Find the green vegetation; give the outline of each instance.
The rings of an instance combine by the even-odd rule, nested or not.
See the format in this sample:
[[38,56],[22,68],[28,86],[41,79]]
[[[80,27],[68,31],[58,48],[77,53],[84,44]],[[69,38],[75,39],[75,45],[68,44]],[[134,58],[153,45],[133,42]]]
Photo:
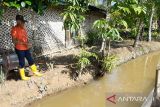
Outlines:
[[89,30],[91,31],[87,32],[87,39],[86,44],[90,46],[97,45],[98,45],[101,40],[98,35],[98,32],[94,30]]
[[63,16],[64,24],[64,28],[67,29],[71,30],[72,31],[76,30],[76,31],[80,29],[81,28],[81,24],[85,19],[85,17],[81,14],[84,13],[86,11],[85,8],[81,7],[80,4],[73,4],[69,5],[61,15]]
[[91,57],[97,59],[98,61],[98,56],[94,53],[86,51],[88,50],[82,49],[80,54],[77,56],[77,61],[78,59],[77,63],[77,67],[79,70],[80,71],[81,71],[87,67],[87,66],[91,65]]
[[102,19],[95,21],[93,25],[94,28],[97,29],[98,33],[99,32],[98,36],[99,35],[101,39],[102,37],[102,43],[101,50],[99,51],[103,51],[102,56],[106,55],[105,54],[106,46],[106,39],[108,42],[108,56],[110,53],[110,45],[111,41],[122,40],[122,38],[120,36],[118,29],[111,26],[110,24],[111,23],[105,20],[107,19]]
[[84,47],[84,43],[85,45],[88,40],[87,36],[85,35],[79,35],[74,38],[74,39],[78,41],[79,41],[81,47]]
[[104,58],[102,61],[102,69],[107,72],[111,72],[113,69],[114,68],[116,67],[116,61],[118,60],[116,56],[114,55],[110,55],[105,57]]

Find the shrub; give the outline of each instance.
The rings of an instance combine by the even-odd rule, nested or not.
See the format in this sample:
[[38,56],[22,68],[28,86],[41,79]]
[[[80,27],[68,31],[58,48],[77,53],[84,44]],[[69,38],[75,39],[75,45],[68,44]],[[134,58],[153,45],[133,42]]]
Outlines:
[[103,70],[107,72],[111,72],[113,69],[114,67],[115,69],[116,65],[117,57],[114,55],[108,55],[110,56],[105,56],[103,60],[102,61],[102,66]]
[[90,30],[87,34],[87,39],[86,43],[89,45],[93,45],[101,43],[102,42],[98,42],[101,41],[98,35],[98,32],[93,30]]
[[97,59],[98,59],[98,56],[94,53],[86,51],[88,50],[82,49],[81,52],[77,57],[78,61],[77,62],[77,68],[81,71],[88,66],[91,65],[91,62],[90,58],[93,57]]
[[84,47],[84,45],[87,41],[88,38],[84,35],[79,35],[73,38],[79,42],[81,47]]

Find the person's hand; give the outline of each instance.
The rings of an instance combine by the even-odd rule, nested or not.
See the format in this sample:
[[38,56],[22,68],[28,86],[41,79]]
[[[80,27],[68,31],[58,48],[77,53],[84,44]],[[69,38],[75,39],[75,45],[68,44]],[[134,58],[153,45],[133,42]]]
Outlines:
[[25,45],[26,43],[22,41],[18,40],[16,40],[16,44],[18,44]]
[[29,49],[33,46],[32,45],[31,43],[28,43],[28,47]]

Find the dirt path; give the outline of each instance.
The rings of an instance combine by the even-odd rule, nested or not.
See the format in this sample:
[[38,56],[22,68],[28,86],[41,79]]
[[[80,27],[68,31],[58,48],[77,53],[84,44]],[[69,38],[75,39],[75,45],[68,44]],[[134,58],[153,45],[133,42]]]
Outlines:
[[[76,81],[72,78],[71,79],[70,70],[68,67],[68,64],[72,64],[73,62],[73,56],[79,53],[81,51],[78,49],[71,49],[73,50],[64,51],[61,53],[55,53],[53,56],[55,63],[55,67],[54,68],[52,67],[44,73],[44,76],[40,78],[32,76],[30,81],[24,81],[12,79],[6,81],[5,84],[1,85],[0,90],[0,98],[1,104],[0,102],[0,107],[22,107],[29,103],[42,98],[43,97],[52,94],[56,94],[56,93],[72,87],[84,85],[88,83],[89,81],[93,80],[93,77],[89,72],[79,76]],[[148,53],[152,51],[156,51],[160,50],[160,43],[158,42],[153,42],[149,43],[143,42],[139,45],[139,47],[135,49],[128,44],[128,43],[132,43],[129,41],[130,42],[123,43],[120,48],[116,46],[120,46],[120,44],[115,45],[113,49],[112,48],[112,53],[116,54],[119,58],[120,59],[117,64],[120,64],[137,57],[143,54]]]

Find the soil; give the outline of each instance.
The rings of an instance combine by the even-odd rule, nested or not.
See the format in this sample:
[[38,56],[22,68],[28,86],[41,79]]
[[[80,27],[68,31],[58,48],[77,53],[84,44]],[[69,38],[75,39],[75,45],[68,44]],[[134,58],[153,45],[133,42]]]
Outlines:
[[[72,65],[74,61],[74,56],[78,54],[81,50],[79,48],[75,48],[70,50],[65,50],[61,52],[52,54],[53,55],[47,56],[53,59],[49,59],[50,63],[45,65],[49,66],[48,68],[43,70],[44,77],[38,77],[32,76],[30,81],[23,81],[19,79],[15,78],[10,78],[2,84],[1,83],[0,90],[0,98],[1,104],[0,102],[0,107],[23,107],[31,103],[48,95],[55,94],[69,88],[81,86],[86,84],[93,80],[93,75],[89,72],[85,72],[84,74],[80,74],[75,81],[74,75],[78,75],[76,73],[72,75],[71,69],[70,71],[69,65]],[[111,49],[112,54],[116,54],[120,60],[116,63],[119,65],[132,59],[147,53],[160,50],[160,43],[158,42],[149,42],[151,43],[145,42],[141,42],[136,49],[131,46],[132,43],[133,45],[133,41],[127,40],[126,41],[119,43],[113,43],[112,51]],[[17,72],[10,71],[11,75],[12,73],[16,76],[19,77]],[[41,63],[43,66],[43,59]],[[100,48],[95,47],[98,49]]]

